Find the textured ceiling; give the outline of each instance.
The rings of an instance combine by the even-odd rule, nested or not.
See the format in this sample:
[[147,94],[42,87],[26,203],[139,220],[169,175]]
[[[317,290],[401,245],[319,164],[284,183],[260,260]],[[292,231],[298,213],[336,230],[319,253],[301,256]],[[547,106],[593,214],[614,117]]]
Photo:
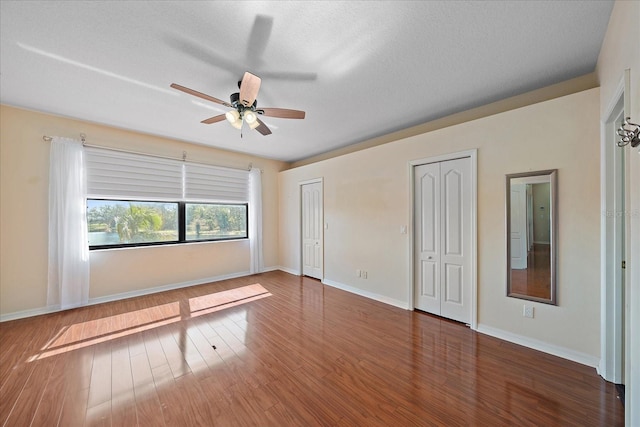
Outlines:
[[[302,159],[594,71],[613,3],[609,1],[443,1],[291,2],[50,1],[0,1],[0,101],[6,104],[286,161]],[[263,77],[257,106],[306,110],[306,120],[262,118],[274,133],[266,137],[247,129],[241,140],[240,133],[225,121],[205,126],[200,120],[228,111],[223,107],[169,88],[173,82],[227,101],[245,70]]]

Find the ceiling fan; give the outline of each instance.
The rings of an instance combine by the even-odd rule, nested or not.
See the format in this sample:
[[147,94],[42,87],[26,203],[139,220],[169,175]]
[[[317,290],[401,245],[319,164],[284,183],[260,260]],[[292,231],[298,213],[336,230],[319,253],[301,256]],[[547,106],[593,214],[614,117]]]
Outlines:
[[232,93],[230,97],[230,102],[226,102],[205,94],[174,83],[170,85],[170,87],[200,98],[223,105],[233,109],[226,113],[203,120],[201,123],[210,124],[219,122],[225,119],[234,127],[241,130],[244,123],[266,136],[272,133],[270,129],[258,118],[258,114],[270,117],[297,119],[305,119],[305,111],[277,108],[257,108],[257,96],[261,83],[261,78],[248,72],[245,72],[242,80],[238,82],[239,92]]

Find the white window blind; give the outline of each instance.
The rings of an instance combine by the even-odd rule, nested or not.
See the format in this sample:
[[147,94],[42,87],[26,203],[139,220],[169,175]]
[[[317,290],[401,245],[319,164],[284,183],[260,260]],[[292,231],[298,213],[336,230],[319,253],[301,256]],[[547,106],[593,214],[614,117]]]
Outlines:
[[86,148],[88,197],[122,199],[149,200],[178,200],[182,198],[183,187],[182,182],[182,162],[176,160],[166,159],[102,149]]
[[249,175],[248,171],[197,164],[185,163],[185,192],[184,199],[187,201],[210,201],[233,202],[248,202],[249,198],[249,187],[248,183]]
[[181,200],[196,202],[249,202],[249,171],[189,163],[181,161],[96,148],[86,148],[87,168],[87,192],[89,198],[148,200],[159,201]]

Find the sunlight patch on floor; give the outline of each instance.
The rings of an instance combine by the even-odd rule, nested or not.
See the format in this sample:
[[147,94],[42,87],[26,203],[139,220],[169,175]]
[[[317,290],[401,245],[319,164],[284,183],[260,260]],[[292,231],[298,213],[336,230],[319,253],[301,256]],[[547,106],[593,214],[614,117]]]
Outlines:
[[163,326],[193,317],[196,317],[236,306],[267,297],[273,295],[260,284],[254,284],[232,289],[152,307],[79,323],[63,327],[46,345],[42,347],[41,352],[29,358],[27,362],[31,362],[67,352]]

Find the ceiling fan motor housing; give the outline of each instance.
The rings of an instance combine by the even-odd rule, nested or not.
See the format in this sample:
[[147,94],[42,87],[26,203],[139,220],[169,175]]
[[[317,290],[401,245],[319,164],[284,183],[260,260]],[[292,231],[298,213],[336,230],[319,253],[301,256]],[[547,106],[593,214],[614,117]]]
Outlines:
[[237,93],[232,93],[230,96],[230,103],[240,112],[241,110],[248,109],[255,111],[255,110],[257,106],[257,100],[254,100],[253,104],[249,107],[245,107],[242,103],[239,102],[240,96],[239,92],[235,92]]

